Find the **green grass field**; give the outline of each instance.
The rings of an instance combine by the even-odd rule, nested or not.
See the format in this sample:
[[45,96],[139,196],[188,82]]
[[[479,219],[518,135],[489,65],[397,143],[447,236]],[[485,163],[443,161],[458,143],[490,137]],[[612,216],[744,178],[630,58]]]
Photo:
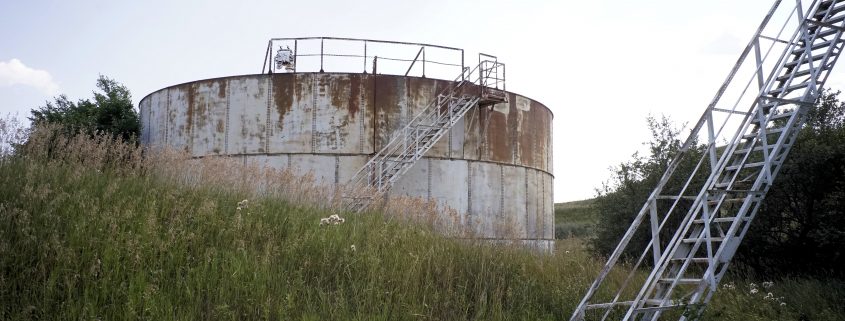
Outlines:
[[[443,238],[426,226],[388,218],[379,213],[339,214],[347,220],[339,225],[319,226],[320,219],[331,215],[330,211],[271,198],[256,197],[221,186],[187,186],[144,171],[122,170],[119,165],[102,166],[81,156],[74,160],[52,161],[31,155],[0,159],[0,272],[0,320],[566,320],[604,262],[586,252],[579,237],[558,241],[555,254],[541,255],[517,248]],[[727,281],[735,287],[720,290],[704,319],[711,320],[844,320],[842,281],[803,279],[772,280],[774,285],[751,294],[749,283],[769,280],[748,280],[734,276]],[[237,203],[249,197],[249,207],[237,210]],[[610,282],[621,282],[620,275],[612,275]],[[580,217],[577,210],[562,217]]]
[[557,239],[580,238],[587,238],[592,234],[597,220],[594,207],[592,207],[593,199],[582,200],[562,203],[556,203],[554,207],[555,221],[555,234]]

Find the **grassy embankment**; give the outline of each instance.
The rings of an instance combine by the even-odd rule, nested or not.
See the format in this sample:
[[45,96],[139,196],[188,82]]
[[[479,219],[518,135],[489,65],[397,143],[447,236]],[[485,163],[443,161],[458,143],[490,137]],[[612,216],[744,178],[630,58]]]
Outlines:
[[[0,320],[117,320],[128,319],[173,320],[566,320],[603,262],[584,251],[579,239],[561,240],[554,255],[536,255],[513,247],[480,245],[441,237],[423,224],[390,219],[379,213],[341,214],[347,221],[339,225],[319,226],[320,218],[331,215],[332,209],[308,205],[308,189],[303,190],[300,181],[290,179],[275,187],[280,192],[292,190],[287,197],[267,196],[241,189],[226,180],[189,176],[180,170],[168,175],[160,174],[166,164],[151,165],[135,151],[112,153],[115,144],[65,143],[48,158],[43,150],[0,160],[0,277]],[[779,281],[765,291],[783,298],[784,305],[748,291],[748,281],[734,281],[737,288],[720,290],[708,316],[721,320],[798,320],[803,314],[810,320],[842,320],[843,284],[822,280],[791,279]],[[249,207],[237,210],[237,203],[248,197]]]
[[557,239],[582,238],[586,238],[593,234],[593,227],[596,222],[596,216],[592,207],[593,199],[582,200],[562,203],[556,203],[554,207],[555,221],[555,235]]

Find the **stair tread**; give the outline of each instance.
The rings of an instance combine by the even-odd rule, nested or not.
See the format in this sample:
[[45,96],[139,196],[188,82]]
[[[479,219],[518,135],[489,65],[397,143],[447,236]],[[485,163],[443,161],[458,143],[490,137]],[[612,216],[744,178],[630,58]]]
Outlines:
[[[687,238],[682,240],[685,243],[694,243],[699,240],[701,240],[702,243],[707,241],[706,240],[705,238]],[[724,240],[724,238],[722,237],[712,237],[711,235],[710,239],[713,241],[720,242]]]
[[[679,278],[681,279],[677,279],[677,283],[680,284],[696,284],[701,282],[702,280],[701,279],[693,278]],[[676,279],[672,278],[662,278],[658,280],[660,281],[658,282],[667,283],[671,283],[675,282]]]

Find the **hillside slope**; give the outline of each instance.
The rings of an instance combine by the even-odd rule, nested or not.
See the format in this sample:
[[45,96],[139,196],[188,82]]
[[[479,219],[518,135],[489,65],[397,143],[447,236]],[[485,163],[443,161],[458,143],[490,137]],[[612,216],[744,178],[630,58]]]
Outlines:
[[[604,261],[585,252],[579,239],[560,240],[553,255],[540,255],[521,249],[442,237],[425,226],[392,219],[378,213],[342,214],[345,223],[320,226],[320,219],[331,215],[328,211],[269,198],[251,197],[244,207],[244,194],[224,185],[202,184],[189,186],[157,176],[143,166],[126,169],[141,154],[76,152],[76,156],[50,160],[37,153],[0,158],[0,259],[0,320],[469,320],[566,320]],[[845,320],[841,304],[845,286],[834,281],[797,279],[779,281],[759,294],[749,292],[748,280],[734,280],[735,287],[719,291],[707,317],[717,320],[799,320]],[[610,282],[620,282],[622,275],[611,275]],[[763,298],[769,291],[777,300]],[[69,144],[69,150],[84,150]]]

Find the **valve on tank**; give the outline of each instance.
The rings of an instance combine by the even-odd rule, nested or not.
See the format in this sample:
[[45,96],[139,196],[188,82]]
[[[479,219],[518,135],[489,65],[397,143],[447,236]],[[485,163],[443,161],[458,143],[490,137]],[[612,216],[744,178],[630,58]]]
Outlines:
[[281,45],[274,59],[276,63],[276,69],[280,69],[284,68],[287,72],[291,72],[295,71],[294,60],[293,53],[289,47],[282,48]]

